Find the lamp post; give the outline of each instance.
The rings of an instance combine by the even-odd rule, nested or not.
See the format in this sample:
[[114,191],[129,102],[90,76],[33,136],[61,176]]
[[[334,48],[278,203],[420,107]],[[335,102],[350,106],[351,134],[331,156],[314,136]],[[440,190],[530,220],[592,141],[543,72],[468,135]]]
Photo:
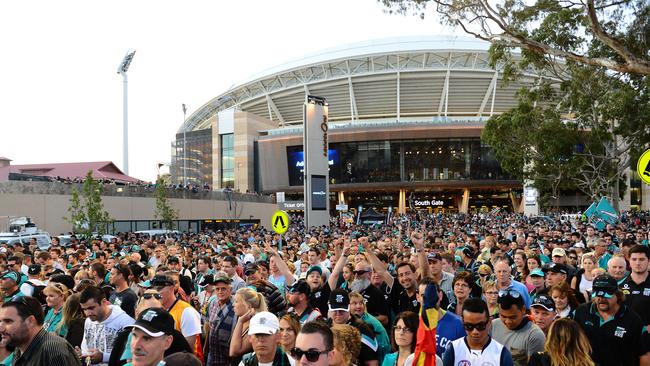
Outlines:
[[133,51],[129,50],[124,57],[117,70],[117,73],[122,75],[123,79],[123,169],[125,174],[128,175],[129,171],[128,160],[129,162],[128,153],[128,84],[127,73],[128,69],[136,51],[134,49]]
[[[186,126],[183,126],[183,181],[185,186],[187,186],[188,182],[187,175],[187,165],[186,144]],[[182,103],[183,117],[184,115],[183,121],[185,124],[186,117],[186,113],[187,109],[186,104]]]

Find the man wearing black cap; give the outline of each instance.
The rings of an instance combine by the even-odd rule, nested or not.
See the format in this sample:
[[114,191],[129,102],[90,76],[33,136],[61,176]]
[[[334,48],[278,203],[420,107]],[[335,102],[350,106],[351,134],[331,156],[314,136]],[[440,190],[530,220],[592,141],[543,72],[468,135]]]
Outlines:
[[546,335],[551,324],[558,316],[554,302],[549,295],[541,294],[543,295],[536,296],[531,306],[531,314],[534,322],[544,333]]
[[134,325],[127,326],[132,328],[131,351],[133,357],[131,363],[126,365],[141,366],[146,366],[157,365],[163,360],[165,351],[171,347],[173,341],[174,327],[174,319],[168,312],[161,308],[149,308],[141,313]]
[[289,312],[294,314],[298,317],[301,324],[318,319],[322,316],[322,313],[317,309],[312,308],[310,304],[309,299],[311,292],[309,285],[307,284],[305,280],[302,279],[297,281],[288,289],[287,300],[290,306]]
[[28,273],[28,280],[20,286],[20,291],[27,296],[32,296],[37,298],[43,305],[44,296],[42,293],[42,291],[46,285],[41,279],[41,266],[38,264],[33,264],[29,266]]
[[339,324],[347,324],[353,326],[358,329],[361,334],[361,349],[358,358],[359,365],[372,366],[377,366],[379,359],[378,350],[379,346],[374,332],[369,325],[350,313],[349,308],[350,301],[348,291],[338,288],[331,292],[329,300],[329,319],[330,325]]
[[645,335],[643,323],[640,317],[623,303],[624,295],[618,288],[617,281],[607,273],[594,278],[592,289],[592,302],[580,305],[575,311],[574,320],[582,326],[592,347],[592,358],[597,364],[610,366],[639,365],[642,358],[647,363],[648,355],[647,333]]

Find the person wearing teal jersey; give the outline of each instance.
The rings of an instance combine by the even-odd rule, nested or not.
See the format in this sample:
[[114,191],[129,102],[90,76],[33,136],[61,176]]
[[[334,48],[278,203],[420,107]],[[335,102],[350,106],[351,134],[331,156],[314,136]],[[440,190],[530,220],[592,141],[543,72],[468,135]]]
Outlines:
[[68,296],[71,294],[69,289],[61,283],[51,282],[43,291],[46,297],[46,301],[49,308],[44,320],[43,328],[49,332],[51,332],[65,338],[67,336],[68,330],[62,321],[63,315],[63,308]]
[[3,301],[5,303],[9,302],[24,295],[19,289],[19,285],[21,276],[18,272],[14,271],[8,271],[3,274],[1,278],[1,284],[5,295]]
[[609,246],[605,240],[601,238],[602,239],[598,239],[594,248],[594,254],[597,259],[598,265],[601,268],[607,271],[609,259],[612,257],[612,253],[607,252],[608,246]]
[[379,364],[381,364],[385,356],[390,352],[391,348],[390,339],[384,327],[379,320],[367,312],[366,301],[360,293],[356,292],[352,292],[349,294],[350,300],[350,313],[357,316],[363,321],[370,325],[374,332],[378,345]]

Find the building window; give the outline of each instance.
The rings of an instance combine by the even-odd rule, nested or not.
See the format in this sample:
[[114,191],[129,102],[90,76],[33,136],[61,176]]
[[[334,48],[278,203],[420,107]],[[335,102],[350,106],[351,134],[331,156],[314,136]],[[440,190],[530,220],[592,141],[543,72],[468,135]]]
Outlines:
[[221,143],[221,188],[234,188],[234,134],[224,134],[220,135]]

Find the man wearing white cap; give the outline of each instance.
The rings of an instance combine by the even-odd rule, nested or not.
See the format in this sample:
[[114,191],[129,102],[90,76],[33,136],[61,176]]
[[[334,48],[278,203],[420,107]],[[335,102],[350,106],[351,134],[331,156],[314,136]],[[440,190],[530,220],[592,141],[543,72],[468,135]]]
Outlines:
[[279,320],[275,314],[266,311],[255,314],[250,320],[248,334],[254,351],[243,356],[239,366],[294,366],[295,362],[292,358],[287,356],[282,350],[279,345]]

